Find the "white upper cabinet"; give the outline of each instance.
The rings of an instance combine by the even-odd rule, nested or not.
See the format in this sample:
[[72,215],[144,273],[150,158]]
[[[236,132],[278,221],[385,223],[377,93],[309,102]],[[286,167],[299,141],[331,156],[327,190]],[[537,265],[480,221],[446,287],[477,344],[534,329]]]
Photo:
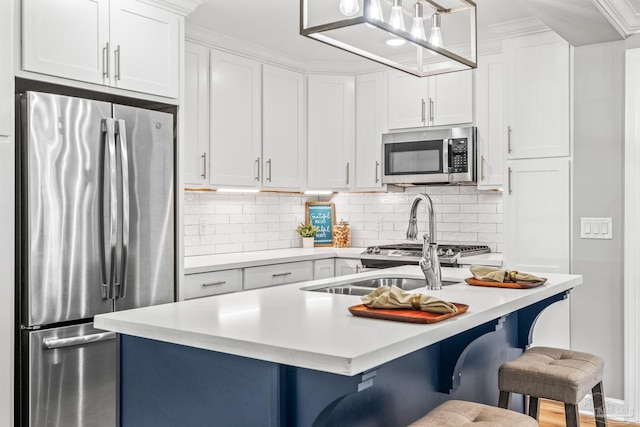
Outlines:
[[305,158],[304,119],[304,79],[303,74],[268,65],[263,65],[262,100],[262,139],[263,167],[262,186],[266,188],[273,188],[298,190],[304,188],[305,172]]
[[504,157],[504,141],[503,84],[503,63],[501,54],[479,55],[476,73],[476,99],[477,153],[477,180],[478,190],[502,189],[503,179]]
[[211,49],[210,57],[210,184],[216,186],[259,187],[262,178],[261,145],[261,64],[257,61]]
[[388,123],[389,129],[397,129],[430,126],[437,126],[469,123],[473,122],[473,75],[471,71],[463,71],[421,78],[396,70],[388,71]]
[[555,33],[548,32],[509,39],[504,41],[505,87],[505,112],[507,155],[509,159],[566,156],[570,155],[570,51],[568,43]]
[[180,15],[134,0],[24,0],[22,4],[23,22],[23,34],[22,55],[23,69],[27,71],[168,97],[177,98],[179,91],[179,73]]
[[207,185],[209,176],[209,82],[209,49],[203,46],[192,43],[185,42],[185,65],[184,124],[184,139],[183,143],[184,151],[183,169],[184,183],[191,185]]
[[310,75],[308,79],[308,187],[314,189],[349,190],[353,184],[353,152],[355,136],[355,78],[350,76],[342,76]]
[[383,72],[356,75],[356,139],[355,190],[383,190],[382,177],[382,135],[386,130],[385,121],[386,102],[384,76]]
[[[13,29],[12,24],[13,18],[11,12],[12,8],[10,3],[0,5],[0,54],[3,59],[0,63],[0,145],[4,142],[2,139],[14,134],[13,107],[14,109],[13,66]],[[12,189],[11,185],[5,183],[7,190]],[[10,245],[6,245],[8,251]]]

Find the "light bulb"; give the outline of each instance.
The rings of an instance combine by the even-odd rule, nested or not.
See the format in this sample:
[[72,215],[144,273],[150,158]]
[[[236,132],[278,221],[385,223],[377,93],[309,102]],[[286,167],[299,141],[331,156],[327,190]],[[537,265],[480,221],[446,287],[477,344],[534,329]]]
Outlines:
[[443,40],[440,25],[440,15],[436,12],[432,17],[432,25],[429,40],[430,43],[438,47],[443,47]]
[[341,13],[345,16],[349,17],[354,15],[358,13],[359,9],[359,5],[358,0],[340,0],[339,9]]
[[369,18],[372,20],[382,21],[384,20],[381,7],[380,0],[371,0],[369,6]]
[[414,6],[414,16],[411,30],[411,34],[417,39],[426,40],[426,35],[424,30],[423,21],[423,7],[420,3],[416,2]]
[[393,0],[393,5],[391,9],[391,13],[389,21],[389,24],[393,27],[399,30],[406,31],[403,17],[402,12],[401,0]]

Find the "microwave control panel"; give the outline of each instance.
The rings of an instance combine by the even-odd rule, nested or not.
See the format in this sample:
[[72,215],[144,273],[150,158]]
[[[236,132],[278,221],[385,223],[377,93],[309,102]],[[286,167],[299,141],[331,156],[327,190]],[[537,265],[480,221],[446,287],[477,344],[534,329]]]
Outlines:
[[461,173],[468,172],[468,149],[467,138],[455,138],[449,140],[449,173]]

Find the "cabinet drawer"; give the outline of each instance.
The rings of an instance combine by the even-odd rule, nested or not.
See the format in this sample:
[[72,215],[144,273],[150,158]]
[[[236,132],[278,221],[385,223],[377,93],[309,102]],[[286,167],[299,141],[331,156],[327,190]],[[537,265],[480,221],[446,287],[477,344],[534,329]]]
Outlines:
[[220,294],[234,292],[242,290],[242,277],[240,268],[232,270],[227,270],[187,275],[185,277],[184,299],[189,299]]
[[247,268],[244,269],[244,290],[254,289],[259,288],[277,285],[288,284],[303,281],[311,280],[313,275],[313,270],[312,261],[303,261],[299,262],[286,263],[255,267]]

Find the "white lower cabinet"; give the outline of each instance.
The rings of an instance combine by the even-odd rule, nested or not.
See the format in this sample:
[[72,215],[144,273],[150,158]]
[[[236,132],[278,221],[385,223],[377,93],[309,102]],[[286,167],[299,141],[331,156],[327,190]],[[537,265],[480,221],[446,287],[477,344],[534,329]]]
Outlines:
[[341,276],[359,273],[363,269],[360,259],[336,258],[335,261],[335,277]]
[[317,260],[314,263],[313,280],[317,280],[322,279],[331,278],[335,276],[335,263],[333,258],[329,259]]
[[190,299],[221,294],[240,291],[242,290],[242,269],[227,270],[185,275],[184,288],[181,299]]
[[243,289],[248,290],[266,287],[293,283],[312,280],[313,276],[313,261],[302,261],[298,262],[294,262],[244,268],[244,282]]

